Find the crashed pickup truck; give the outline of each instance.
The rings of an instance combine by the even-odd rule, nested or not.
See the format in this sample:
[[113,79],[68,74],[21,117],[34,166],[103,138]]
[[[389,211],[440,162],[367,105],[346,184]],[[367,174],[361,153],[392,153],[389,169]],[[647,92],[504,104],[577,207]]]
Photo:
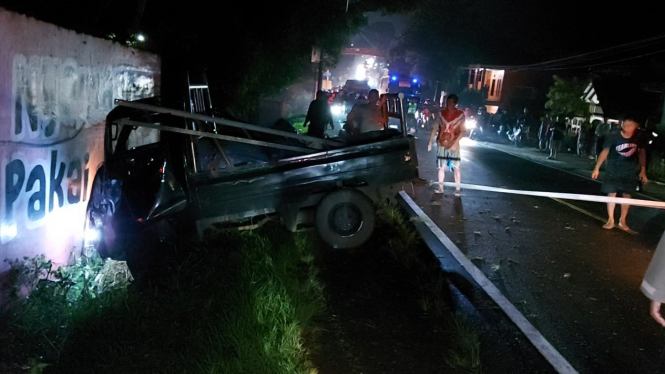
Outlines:
[[333,248],[351,248],[360,246],[371,236],[375,226],[374,202],[392,197],[418,177],[418,166],[413,137],[407,135],[401,94],[387,94],[382,110],[386,129],[348,137],[342,132],[334,138],[319,139],[281,130],[279,126],[269,128],[228,120],[191,101],[178,110],[156,98],[128,102],[116,100],[117,107],[106,118],[104,162],[95,176],[86,213],[84,251],[96,250],[102,256],[121,257],[137,243],[134,237],[161,222],[196,230],[200,235],[211,225],[221,223],[253,228],[268,220],[278,220],[291,231],[315,228],[322,239]]

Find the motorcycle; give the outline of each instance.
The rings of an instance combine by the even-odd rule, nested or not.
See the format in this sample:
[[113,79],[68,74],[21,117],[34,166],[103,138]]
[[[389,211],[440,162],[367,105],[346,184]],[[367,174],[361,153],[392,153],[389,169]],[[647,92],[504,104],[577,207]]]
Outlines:
[[429,129],[430,126],[434,119],[434,115],[428,108],[424,108],[423,110],[416,111],[416,118],[418,127],[422,128],[423,129]]
[[523,147],[526,142],[526,135],[524,126],[521,124],[519,125],[514,127],[512,131],[507,131],[507,136],[510,142],[513,143],[519,148]]

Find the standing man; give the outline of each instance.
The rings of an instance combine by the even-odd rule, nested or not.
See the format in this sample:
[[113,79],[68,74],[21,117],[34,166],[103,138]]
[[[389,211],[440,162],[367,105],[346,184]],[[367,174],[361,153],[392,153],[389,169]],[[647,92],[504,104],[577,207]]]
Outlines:
[[599,124],[596,128],[595,134],[597,139],[596,144],[596,151],[595,155],[597,160],[604,148],[605,140],[611,130],[611,126],[607,118],[603,118],[603,123]]
[[318,91],[317,94],[316,99],[310,103],[303,127],[310,126],[306,135],[323,139],[326,125],[329,125],[332,130],[334,128],[330,105],[329,105],[324,91]]
[[[460,147],[459,143],[465,132],[465,116],[463,111],[457,109],[458,97],[452,94],[447,97],[446,106],[440,113],[440,118],[438,118],[438,126],[433,126],[428,145],[428,153],[432,148],[432,143],[435,137],[437,138],[437,155],[438,181],[443,184],[445,175],[445,166],[453,171],[455,183],[461,183],[460,159]],[[443,194],[443,185],[441,184],[434,192],[438,194]],[[461,196],[460,187],[456,187],[455,196]]]
[[550,125],[549,134],[549,139],[550,156],[545,159],[550,160],[556,160],[558,154],[565,138],[565,133],[564,135],[566,125],[558,120]]
[[[606,175],[601,190],[610,197],[616,197],[617,193],[621,193],[623,198],[631,198],[631,193],[638,189],[640,180],[645,185],[648,181],[646,174],[646,155],[645,146],[636,130],[639,128],[639,123],[635,116],[627,116],[623,119],[620,132],[612,132],[606,137],[604,145],[592,175],[592,179],[598,179],[600,167],[607,159]],[[630,206],[622,203],[620,220],[618,226],[621,230],[631,233],[635,233],[626,225],[626,219]],[[613,229],[615,225],[614,217],[615,203],[607,203],[608,220],[603,229]]]
[[381,131],[385,129],[387,125],[384,117],[381,112],[381,107],[385,102],[385,98],[381,100],[378,90],[373,89],[368,92],[368,103],[360,104],[356,104],[348,115],[347,118],[347,126],[352,134],[359,134],[374,131]]

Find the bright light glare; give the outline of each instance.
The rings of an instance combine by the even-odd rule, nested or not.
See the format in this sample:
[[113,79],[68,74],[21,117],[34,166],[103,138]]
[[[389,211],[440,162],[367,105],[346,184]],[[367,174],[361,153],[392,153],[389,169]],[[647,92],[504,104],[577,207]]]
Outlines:
[[412,81],[413,83],[417,83],[418,81],[415,77]]
[[477,125],[477,121],[474,119],[467,119],[465,123],[466,130],[467,129],[476,129]]
[[654,132],[652,132],[652,134],[654,137],[658,137],[658,134]]
[[136,37],[139,42],[144,42],[145,40],[145,36],[142,34],[138,34],[137,37]]
[[366,69],[364,65],[363,64],[359,64],[356,69],[356,80],[365,80],[366,78]]
[[86,242],[90,243],[91,242],[96,241],[100,238],[100,234],[98,229],[94,228],[88,228],[85,233],[85,238]]
[[2,243],[4,243],[13,239],[17,236],[17,226],[16,224],[12,224],[8,225],[2,224],[4,225],[0,225],[0,238]]
[[375,59],[373,58],[368,58],[367,61],[368,65],[373,65],[375,61]]
[[473,140],[468,138],[469,137],[462,137],[460,140],[460,145],[463,146],[475,146],[476,143],[477,142]]
[[391,80],[392,78],[392,81],[396,81],[397,80],[397,76],[392,76]]
[[345,109],[344,105],[342,105],[336,104],[338,105],[334,105],[331,107],[331,111],[333,115],[340,115],[344,113]]

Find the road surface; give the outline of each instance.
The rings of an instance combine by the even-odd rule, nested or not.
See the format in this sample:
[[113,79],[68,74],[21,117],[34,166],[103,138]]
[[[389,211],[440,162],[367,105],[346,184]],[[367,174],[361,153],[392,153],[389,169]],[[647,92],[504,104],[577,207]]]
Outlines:
[[[527,318],[580,373],[646,373],[665,372],[665,333],[650,319],[647,300],[638,289],[657,243],[665,228],[665,211],[645,208],[632,208],[627,223],[640,234],[635,236],[616,230],[609,231],[601,229],[606,213],[605,204],[572,201],[564,203],[547,198],[499,194],[480,191],[464,190],[461,198],[453,198],[453,188],[447,188],[445,196],[435,195],[430,187],[418,186],[414,200]],[[599,194],[600,183],[541,165],[464,139],[462,154],[462,183],[518,189],[574,193]],[[421,178],[436,180],[435,152],[426,152],[426,134],[418,134],[417,144]],[[446,173],[446,181],[452,182],[452,173]]]

